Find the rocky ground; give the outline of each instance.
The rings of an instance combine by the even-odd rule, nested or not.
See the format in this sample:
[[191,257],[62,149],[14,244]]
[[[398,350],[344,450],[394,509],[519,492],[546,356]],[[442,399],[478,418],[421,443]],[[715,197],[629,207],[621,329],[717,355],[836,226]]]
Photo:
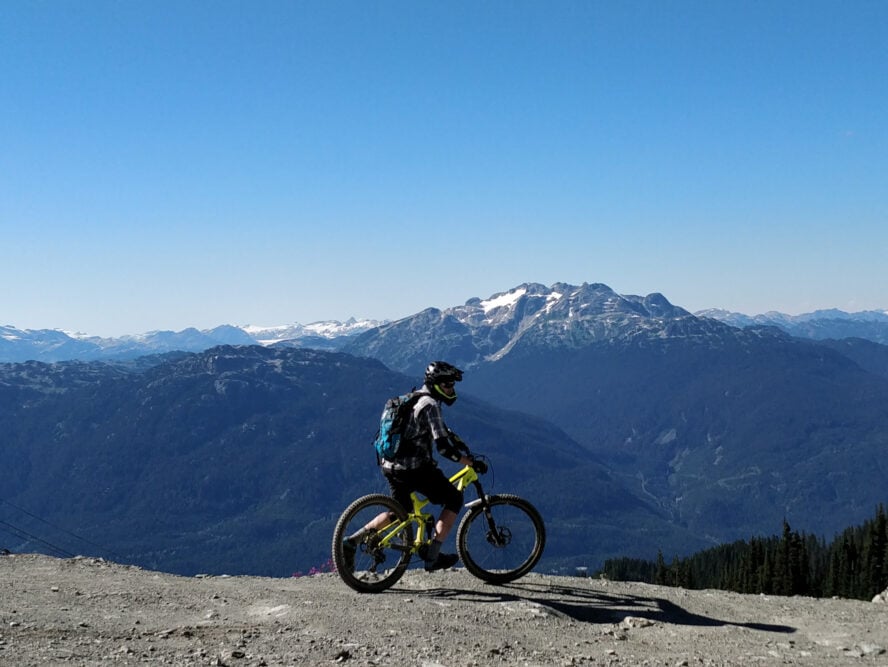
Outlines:
[[424,667],[470,665],[888,665],[888,603],[742,595],[713,591],[696,591],[593,579],[531,575],[506,587],[486,585],[460,570],[429,574],[412,570],[391,591],[373,596],[354,593],[332,573],[286,579],[251,577],[181,577],[88,558],[58,559],[35,555],[0,555],[0,665],[122,665],[144,663],[246,667],[269,665],[399,665]]

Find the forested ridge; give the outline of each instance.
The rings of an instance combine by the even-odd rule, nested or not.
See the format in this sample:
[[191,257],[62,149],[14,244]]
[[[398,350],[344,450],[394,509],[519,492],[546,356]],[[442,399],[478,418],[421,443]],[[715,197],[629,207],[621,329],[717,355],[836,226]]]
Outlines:
[[888,521],[884,505],[877,506],[874,517],[857,526],[845,529],[828,544],[824,539],[796,531],[784,520],[781,534],[769,537],[757,537],[714,547],[684,558],[673,558],[668,565],[660,551],[655,562],[622,557],[606,560],[599,574],[613,580],[634,581],[696,589],[716,589],[749,594],[798,595],[817,597],[842,597],[868,600],[888,588]]

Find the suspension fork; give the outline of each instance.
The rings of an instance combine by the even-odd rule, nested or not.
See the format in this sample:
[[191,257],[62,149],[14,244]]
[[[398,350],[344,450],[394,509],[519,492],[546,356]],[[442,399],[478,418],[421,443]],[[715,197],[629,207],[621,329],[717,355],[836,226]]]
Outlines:
[[478,495],[477,499],[465,505],[470,509],[480,506],[485,518],[488,527],[486,538],[489,543],[497,547],[505,546],[509,542],[508,531],[497,527],[488,499],[479,481],[475,480],[473,484]]

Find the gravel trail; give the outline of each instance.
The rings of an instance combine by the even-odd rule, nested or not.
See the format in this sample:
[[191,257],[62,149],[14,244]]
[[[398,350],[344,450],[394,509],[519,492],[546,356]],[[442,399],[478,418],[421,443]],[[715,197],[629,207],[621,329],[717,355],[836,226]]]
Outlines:
[[257,577],[182,577],[89,558],[58,559],[37,555],[0,555],[0,666],[137,664],[255,666],[288,665],[389,665],[427,667],[485,665],[655,665],[666,666],[723,665],[888,665],[888,604],[846,600],[744,595],[707,590],[695,591],[642,584],[532,574],[506,587],[486,585],[460,569],[434,573],[411,570],[391,591],[376,595],[355,594],[332,573],[285,579]]

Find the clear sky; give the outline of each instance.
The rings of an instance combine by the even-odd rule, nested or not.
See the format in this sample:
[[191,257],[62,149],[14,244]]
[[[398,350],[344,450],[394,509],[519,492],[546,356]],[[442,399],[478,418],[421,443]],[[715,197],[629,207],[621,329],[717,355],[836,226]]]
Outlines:
[[398,319],[430,306],[446,308],[530,282],[604,282],[622,295],[658,292],[689,310],[717,307],[752,314],[775,310],[794,314],[832,306],[850,311],[888,308],[888,1],[811,0],[507,2],[329,1],[3,0],[0,17],[0,324],[107,335],[230,324],[274,325],[353,317]]

